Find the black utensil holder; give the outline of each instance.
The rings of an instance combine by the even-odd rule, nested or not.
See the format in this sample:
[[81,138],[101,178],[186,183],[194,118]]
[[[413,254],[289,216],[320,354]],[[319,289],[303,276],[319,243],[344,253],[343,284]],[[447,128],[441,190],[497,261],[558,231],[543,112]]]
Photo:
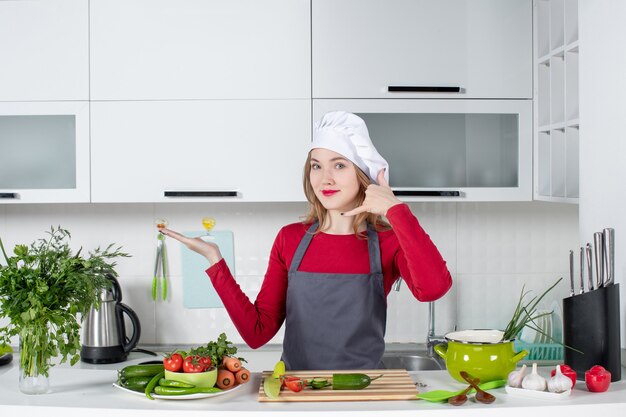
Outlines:
[[[564,362],[577,372],[577,380],[585,380],[585,372],[595,365],[601,365],[611,373],[611,382],[621,380],[620,345],[620,318],[619,295],[619,284],[611,284],[605,287],[563,299],[563,324]],[[584,352],[582,354],[567,347],[568,346]]]

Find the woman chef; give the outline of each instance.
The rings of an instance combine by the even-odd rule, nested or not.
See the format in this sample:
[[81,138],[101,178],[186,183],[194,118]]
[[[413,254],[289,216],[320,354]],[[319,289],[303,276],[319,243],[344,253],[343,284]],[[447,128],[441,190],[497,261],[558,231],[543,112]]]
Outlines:
[[[280,230],[272,247],[268,268],[260,291],[254,303],[249,300],[234,279],[216,245],[197,238],[189,238],[168,229],[162,229],[162,233],[180,241],[192,250],[206,257],[211,265],[206,271],[241,336],[250,347],[257,348],[268,342],[286,321],[282,358],[288,369],[372,369],[381,367],[381,359],[385,349],[386,297],[395,281],[402,277],[413,294],[419,301],[433,301],[443,296],[451,286],[451,276],[441,255],[408,207],[396,198],[388,184],[388,164],[373,147],[365,122],[354,114],[338,111],[328,113],[315,125],[313,139],[304,169],[304,189],[311,208],[304,222],[289,224]],[[380,217],[385,216],[389,224]]]

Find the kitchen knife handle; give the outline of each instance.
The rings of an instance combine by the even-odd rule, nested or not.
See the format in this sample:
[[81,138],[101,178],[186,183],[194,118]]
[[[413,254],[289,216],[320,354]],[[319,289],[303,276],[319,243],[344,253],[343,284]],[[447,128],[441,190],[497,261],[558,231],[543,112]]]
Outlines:
[[614,249],[615,230],[612,228],[605,228],[603,231],[605,267],[606,272],[606,276],[605,285],[614,283],[614,265],[615,247]]
[[19,198],[19,195],[17,193],[9,192],[4,192],[0,193],[0,199],[15,199]]
[[588,291],[590,291],[594,290],[593,275],[593,269],[592,264],[593,266],[593,260],[591,244],[587,242],[586,247],[586,257],[588,273]]
[[584,289],[584,277],[585,257],[585,249],[584,247],[580,247],[580,263],[579,261],[580,267],[580,285],[579,294],[583,294],[585,292]]
[[429,191],[423,190],[393,190],[394,195],[399,196],[419,196],[426,197],[424,196],[441,197],[460,197],[460,191],[449,191],[427,190]]
[[227,190],[223,191],[164,191],[164,197],[237,197],[237,191]]
[[596,288],[600,288],[603,286],[604,278],[604,259],[603,236],[602,232],[595,232],[594,235],[595,264],[596,266]]
[[569,250],[569,263],[570,283],[570,295],[573,296],[575,295],[574,271],[574,257],[573,250]]
[[444,93],[461,93],[462,91],[461,87],[457,86],[388,86],[388,92],[421,92]]

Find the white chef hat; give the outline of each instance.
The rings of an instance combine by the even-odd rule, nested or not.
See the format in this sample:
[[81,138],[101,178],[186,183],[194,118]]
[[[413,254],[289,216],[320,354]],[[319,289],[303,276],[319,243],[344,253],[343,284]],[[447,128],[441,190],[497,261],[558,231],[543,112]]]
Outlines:
[[325,114],[314,126],[312,143],[309,149],[322,148],[339,153],[356,165],[367,174],[373,183],[377,183],[377,177],[380,170],[385,168],[385,179],[389,182],[389,164],[376,150],[370,138],[366,124],[359,116],[343,111],[334,111]]

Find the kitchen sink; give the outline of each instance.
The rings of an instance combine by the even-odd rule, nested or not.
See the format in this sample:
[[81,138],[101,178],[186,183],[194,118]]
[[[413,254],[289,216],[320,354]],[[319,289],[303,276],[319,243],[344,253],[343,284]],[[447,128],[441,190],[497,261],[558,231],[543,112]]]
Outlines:
[[381,360],[386,369],[406,369],[407,371],[430,370],[442,370],[446,368],[443,362],[427,355],[423,355],[400,353],[402,354],[394,353],[386,353]]

